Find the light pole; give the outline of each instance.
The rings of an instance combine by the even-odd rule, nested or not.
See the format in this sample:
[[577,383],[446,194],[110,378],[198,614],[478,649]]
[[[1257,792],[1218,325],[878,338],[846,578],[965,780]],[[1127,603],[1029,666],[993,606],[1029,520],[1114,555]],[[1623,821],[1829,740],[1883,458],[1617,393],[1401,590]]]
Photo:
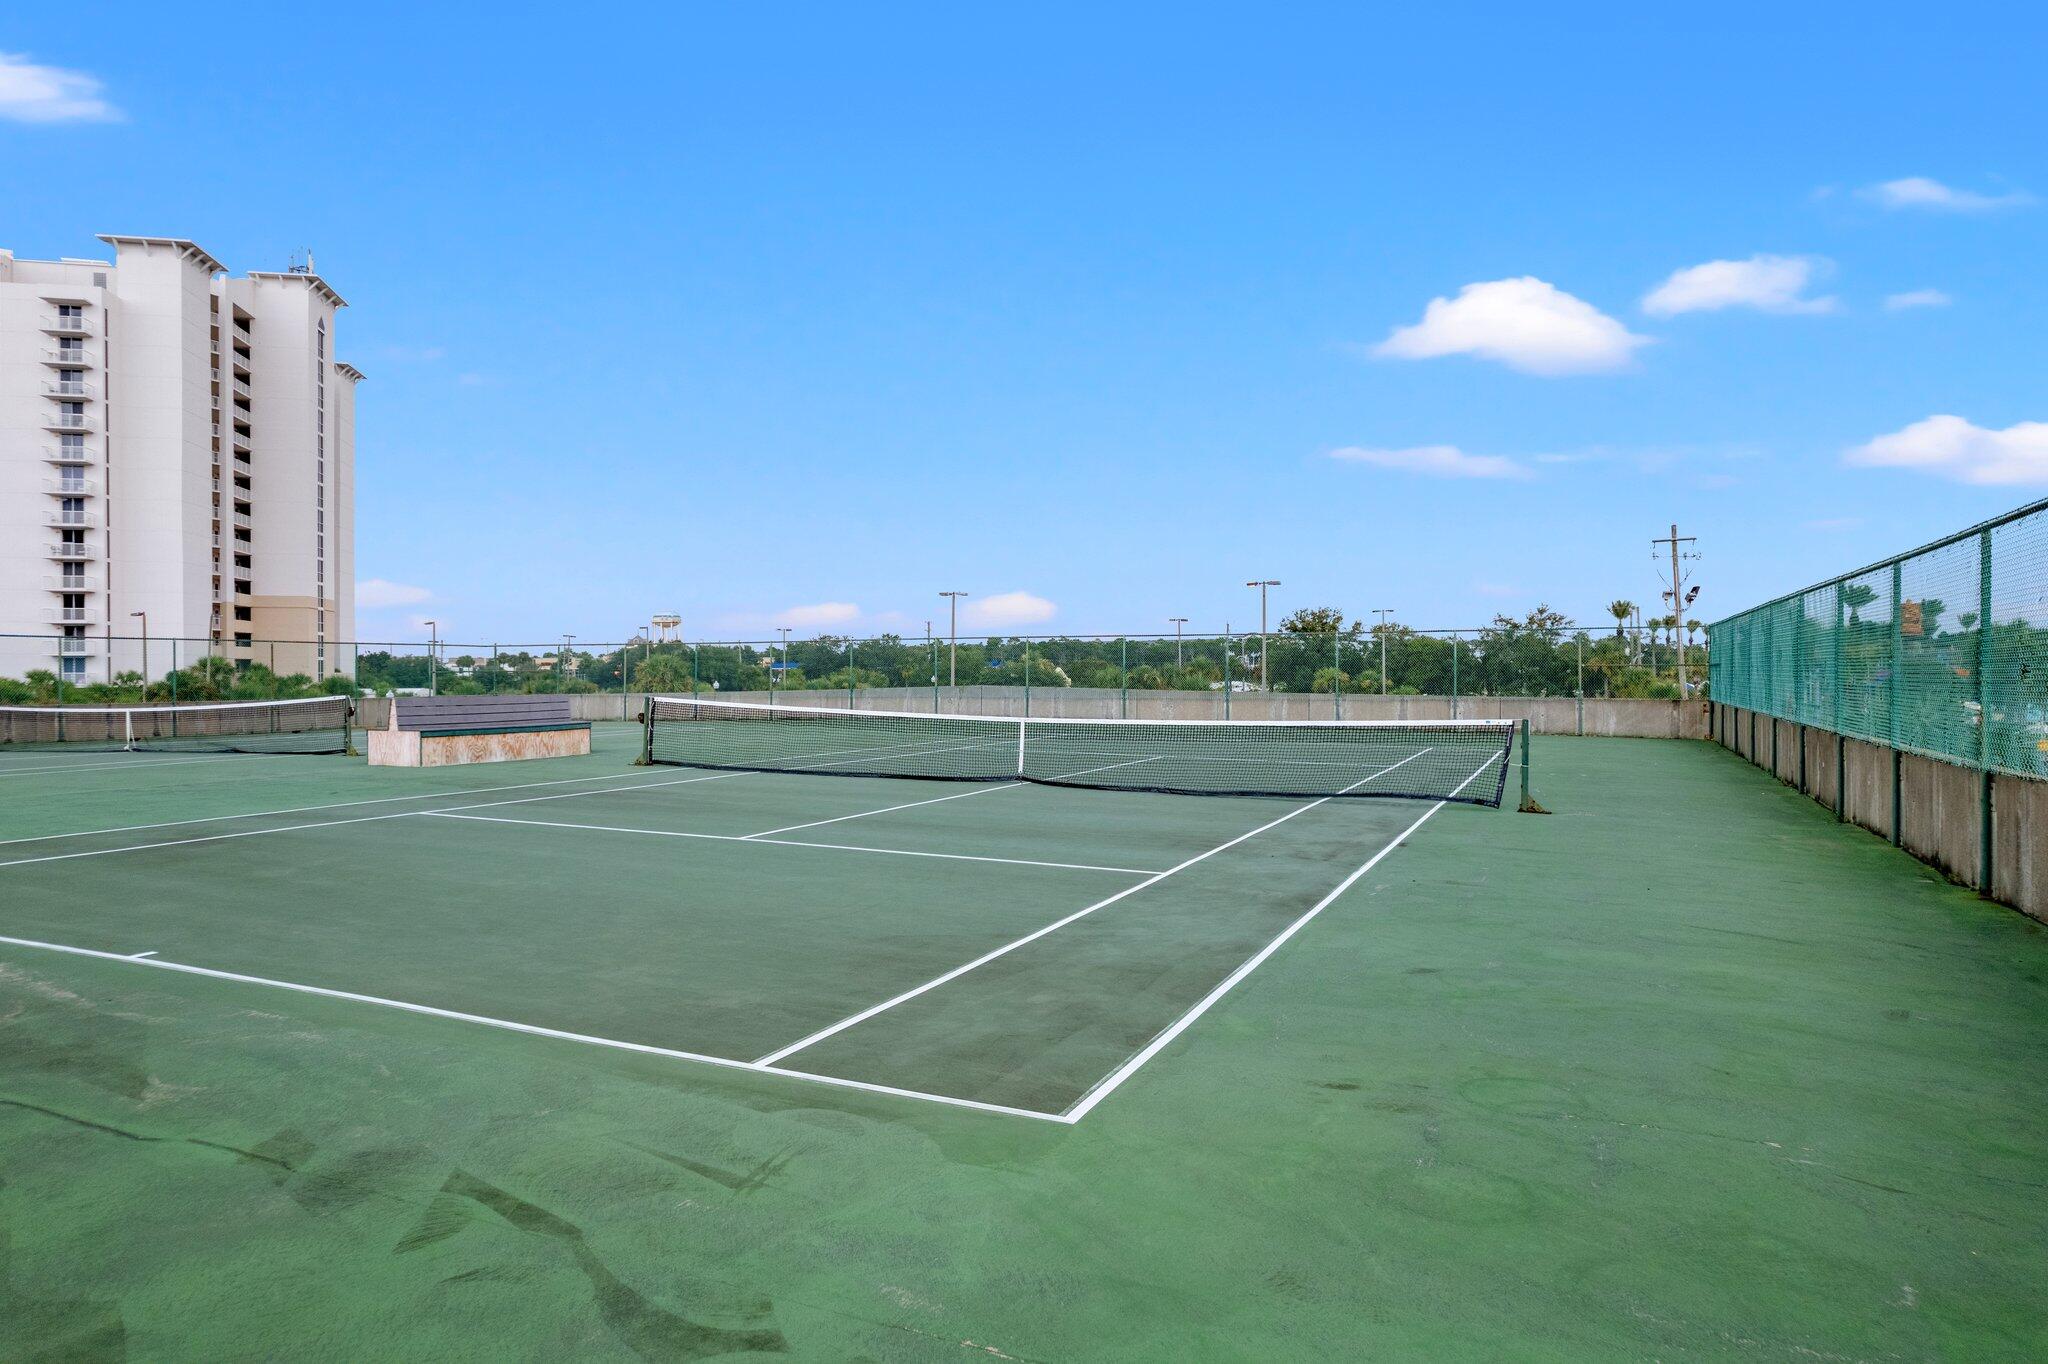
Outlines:
[[1261,624],[1260,631],[1261,651],[1260,684],[1262,690],[1270,690],[1267,633],[1267,589],[1281,584],[1279,580],[1254,580],[1246,582],[1246,586],[1259,588],[1261,600]]
[[143,697],[147,701],[148,671],[148,624],[146,611],[137,610],[130,613],[131,617],[141,617],[142,669]]
[[1374,608],[1374,613],[1381,617],[1377,633],[1380,635],[1380,650],[1381,694],[1386,696],[1388,689],[1387,649],[1387,630],[1388,618],[1393,614],[1394,608]]
[[781,636],[782,658],[782,680],[786,685],[790,664],[789,638],[792,627],[777,627]]
[[430,629],[429,652],[429,696],[434,695],[436,690],[436,672],[437,622],[433,620],[424,621]]
[[957,599],[971,594],[964,591],[942,591],[938,594],[949,600],[949,686],[957,688]]
[[[651,659],[651,649],[652,645],[651,630],[651,624],[640,627],[643,639],[643,669]],[[624,659],[627,651],[622,650],[622,692],[625,688],[625,664]]]
[[1189,618],[1175,617],[1168,620],[1176,625],[1176,672],[1183,669],[1182,643],[1182,631]]

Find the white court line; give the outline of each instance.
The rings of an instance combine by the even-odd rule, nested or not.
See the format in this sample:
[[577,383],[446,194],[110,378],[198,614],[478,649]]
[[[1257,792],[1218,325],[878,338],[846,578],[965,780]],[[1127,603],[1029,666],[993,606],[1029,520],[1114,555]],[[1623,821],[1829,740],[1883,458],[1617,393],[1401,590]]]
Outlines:
[[137,961],[153,957],[157,955],[157,950],[153,949],[128,955],[128,960]]
[[402,801],[427,801],[443,798],[562,785],[621,780],[641,773],[636,771],[591,777],[504,784],[458,790],[428,792],[196,818],[20,837],[0,840],[0,846],[24,843],[143,831],[244,819],[254,819]]
[[[1208,995],[1097,1084],[1063,1114],[1076,1123],[1170,1043],[1404,841],[1449,802],[1440,799],[1374,855],[1344,878],[1337,886],[1210,991]],[[1494,765],[1491,759],[1455,787],[1451,795],[1458,795],[1471,781]]]
[[[1335,798],[1325,797],[1293,809],[1276,819],[1210,849],[985,954],[890,999],[841,1020],[798,1041],[760,1058],[760,1064],[772,1065],[823,1040],[923,994],[1144,889]],[[1360,785],[1394,769],[1390,767],[1352,784]],[[1397,767],[1431,750],[1425,748],[1393,765]]]
[[762,1064],[574,1032],[377,996],[164,960],[0,935],[0,944],[110,961],[368,1005],[569,1042],[699,1063],[733,1070],[775,1075],[836,1087],[920,1100],[954,1107],[1070,1125],[1071,1120],[1062,1115],[773,1067]]
[[757,835],[741,836],[539,820],[513,819],[438,811],[419,812],[424,816],[470,821],[672,838],[806,848],[925,858],[1115,873],[1138,876],[1151,876],[1159,874],[1150,870],[993,856],[975,855],[767,838]]
[[[751,839],[765,839],[771,835],[790,832],[964,798],[994,791],[1015,789],[1030,784],[1026,782],[1006,782],[948,795],[774,829],[746,836]],[[1046,780],[1059,781],[1092,773],[1157,761],[1165,755],[1155,755],[1148,757],[1060,774]]]
[[768,830],[743,837],[758,840],[777,834],[791,832],[948,801],[956,800],[1003,790],[1015,789],[1024,783],[1011,782],[980,787],[939,797],[916,801]]
[[[153,770],[164,767],[209,762],[234,761],[251,756],[265,756],[245,754],[225,754],[219,756],[151,761],[139,761],[131,757],[114,762],[72,763],[32,768],[0,767],[0,777],[41,773],[86,771],[124,768],[133,771]],[[93,750],[109,752],[119,750]]]
[[446,813],[450,811],[478,809],[543,800],[611,793],[724,779],[748,774],[742,773],[719,773],[704,776],[646,783],[631,787],[587,791],[449,807],[444,810],[396,812],[251,830],[62,854],[51,854],[0,862],[0,869],[11,867],[237,839],[362,823]]

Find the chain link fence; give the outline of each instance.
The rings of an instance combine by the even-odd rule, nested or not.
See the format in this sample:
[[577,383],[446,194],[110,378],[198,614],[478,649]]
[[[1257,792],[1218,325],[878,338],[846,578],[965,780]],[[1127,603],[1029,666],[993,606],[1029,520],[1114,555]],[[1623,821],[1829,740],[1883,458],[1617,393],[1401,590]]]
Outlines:
[[2041,501],[1913,551],[1753,608],[1708,626],[1711,694],[1715,702],[1982,771],[2048,778],[2048,501]]

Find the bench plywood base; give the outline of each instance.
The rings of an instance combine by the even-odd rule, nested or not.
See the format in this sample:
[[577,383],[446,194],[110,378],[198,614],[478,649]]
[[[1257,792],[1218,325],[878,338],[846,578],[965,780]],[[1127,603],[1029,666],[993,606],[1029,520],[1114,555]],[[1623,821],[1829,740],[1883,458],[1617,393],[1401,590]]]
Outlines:
[[585,755],[591,752],[590,731],[587,725],[579,728],[514,730],[510,731],[439,734],[414,730],[379,730],[369,732],[369,765],[427,767]]

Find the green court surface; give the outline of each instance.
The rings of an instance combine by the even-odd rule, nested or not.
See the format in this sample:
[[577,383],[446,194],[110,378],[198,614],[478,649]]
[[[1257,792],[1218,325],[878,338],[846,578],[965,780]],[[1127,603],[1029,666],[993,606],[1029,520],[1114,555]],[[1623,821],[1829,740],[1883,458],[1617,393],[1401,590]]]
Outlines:
[[2038,924],[1976,898],[1707,744],[1539,738],[1534,764],[1548,817],[1414,802],[1264,800],[631,766],[636,731],[599,724],[591,757],[419,772],[324,756],[0,754],[0,1358],[695,1358],[764,1353],[823,1359],[1837,1358],[2040,1357],[2048,1341],[2048,938]]

